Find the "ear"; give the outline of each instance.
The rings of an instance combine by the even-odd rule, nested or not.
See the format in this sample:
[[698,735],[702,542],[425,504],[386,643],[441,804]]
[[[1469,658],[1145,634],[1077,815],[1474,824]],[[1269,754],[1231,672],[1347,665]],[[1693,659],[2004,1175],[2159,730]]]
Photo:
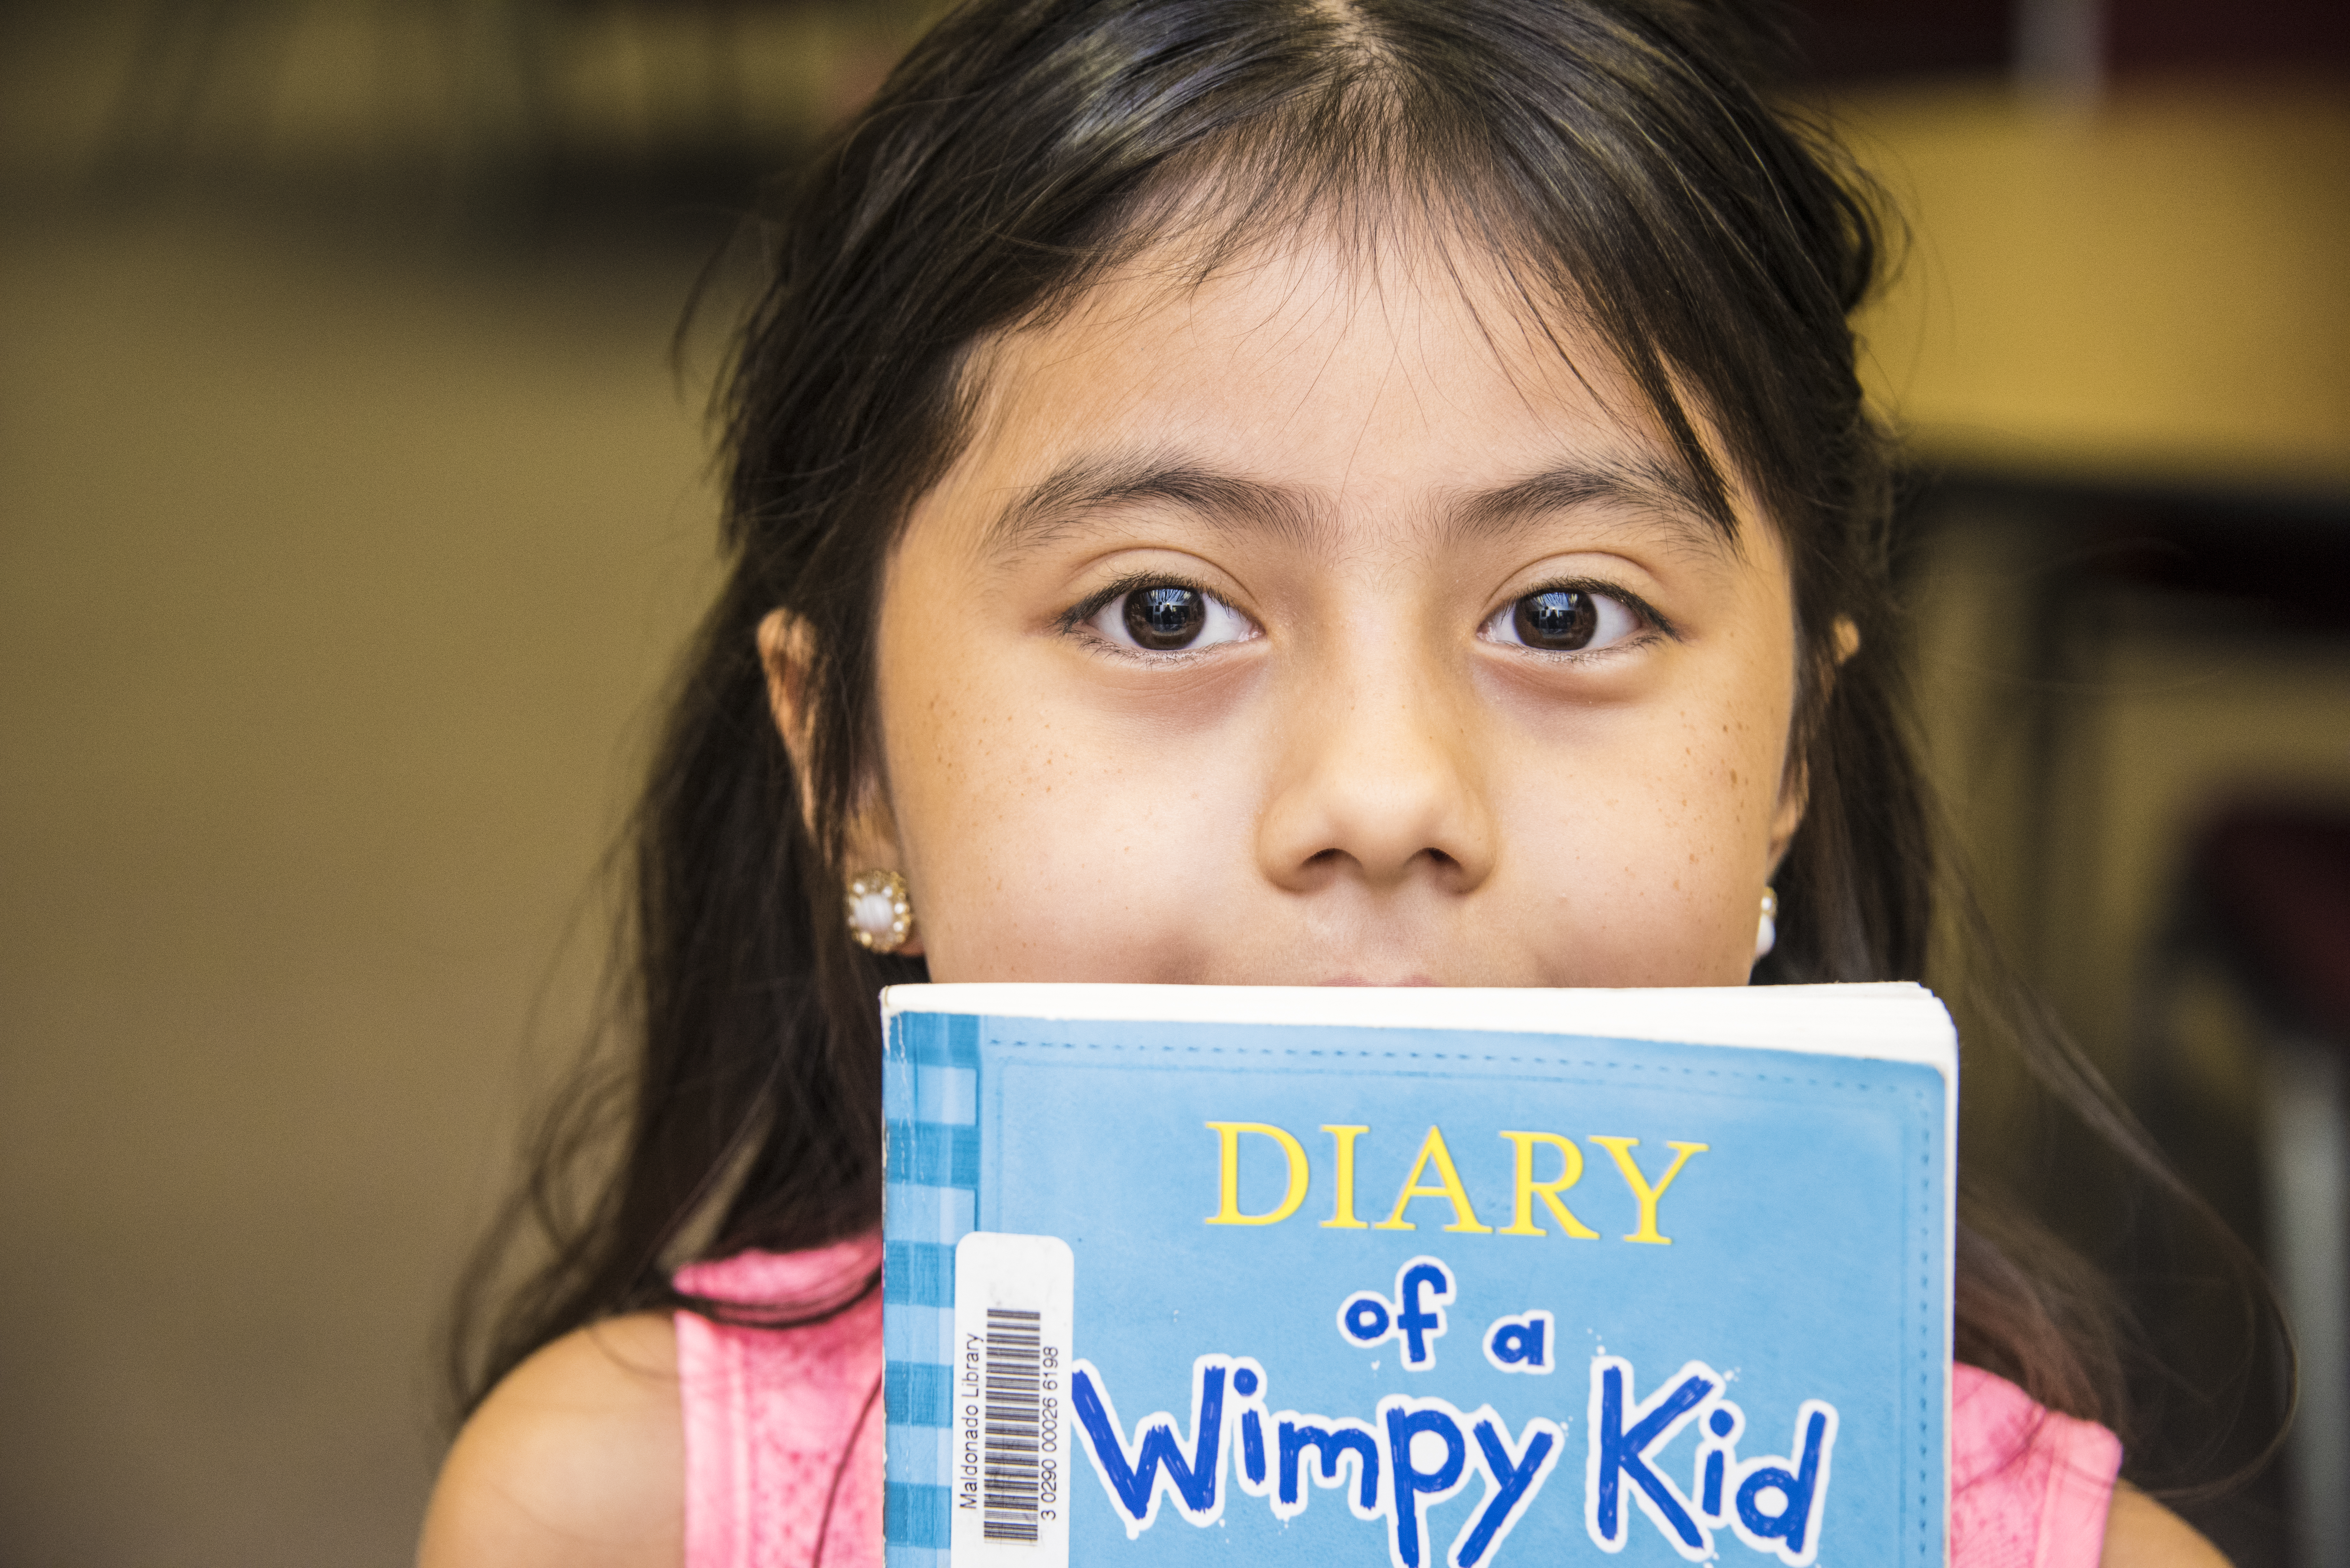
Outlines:
[[[771,714],[795,772],[795,784],[805,827],[812,843],[827,842],[817,822],[809,759],[816,716],[812,675],[816,642],[812,629],[803,618],[779,608],[769,612],[757,626],[756,644],[766,683]],[[886,792],[869,780],[859,787],[859,803],[841,836],[842,851],[849,864],[833,867],[844,889],[848,877],[865,870],[884,869],[904,874],[902,856]],[[922,954],[920,927],[897,951],[905,957]]]
[[[1771,825],[1768,850],[1771,874],[1774,876],[1808,805],[1808,759],[1790,756],[1782,786],[1781,796]],[[1834,660],[1826,679],[1832,684],[1838,671],[1860,649],[1861,639],[1857,626],[1849,616],[1838,616],[1833,624]]]
[[804,757],[813,723],[807,680],[814,647],[813,634],[805,620],[781,608],[772,610],[759,622],[754,638],[765,678],[772,717],[795,767],[805,768]]
[[1848,616],[1839,616],[1834,620],[1833,630],[1835,648],[1835,666],[1838,670],[1853,658],[1860,649],[1862,640],[1856,623]]

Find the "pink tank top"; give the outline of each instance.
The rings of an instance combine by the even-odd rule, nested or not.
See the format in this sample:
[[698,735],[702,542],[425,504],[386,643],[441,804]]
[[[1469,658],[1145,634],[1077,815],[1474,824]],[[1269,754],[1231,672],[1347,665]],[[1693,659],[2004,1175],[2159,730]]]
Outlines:
[[[685,1565],[691,1568],[879,1568],[883,1560],[882,1299],[877,1289],[835,1317],[806,1327],[771,1330],[725,1325],[686,1311],[675,1316],[685,1451]],[[880,1263],[880,1241],[868,1237],[791,1254],[749,1252],[679,1270],[675,1283],[687,1293],[756,1306],[827,1303],[855,1289]]]
[[[778,1331],[727,1326],[682,1311],[675,1317],[685,1438],[685,1568],[875,1568],[882,1563],[883,1452],[881,1301],[878,1290],[838,1316],[806,1327]],[[2122,1449],[2106,1428],[2045,1410],[2004,1379],[1961,1364],[1953,1379],[1952,1568],[2096,1568]],[[867,1277],[879,1261],[879,1241],[870,1237],[786,1255],[754,1252],[680,1271],[678,1286],[693,1294],[756,1305],[832,1301]]]

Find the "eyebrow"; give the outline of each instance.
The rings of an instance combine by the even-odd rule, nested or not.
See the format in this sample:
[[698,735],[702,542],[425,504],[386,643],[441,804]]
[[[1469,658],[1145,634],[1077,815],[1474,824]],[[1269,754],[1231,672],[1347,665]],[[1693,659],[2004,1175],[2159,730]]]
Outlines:
[[1210,470],[1191,462],[1145,457],[1076,459],[1017,494],[991,524],[984,543],[989,553],[1013,556],[1045,546],[1083,525],[1087,513],[1154,503],[1166,504],[1194,514],[1223,531],[1259,534],[1311,548],[1326,543],[1332,529],[1326,510],[1304,492]]
[[[1078,457],[1015,495],[990,524],[983,544],[991,556],[1018,556],[1085,529],[1089,513],[1162,503],[1193,514],[1221,532],[1257,535],[1310,549],[1326,548],[1336,539],[1336,523],[1326,499],[1308,492],[1211,470],[1192,462],[1153,456]],[[1499,536],[1535,525],[1549,514],[1604,505],[1639,514],[1688,545],[1716,554],[1737,549],[1735,521],[1720,514],[1692,478],[1660,462],[1601,457],[1555,467],[1509,483],[1452,498],[1440,508],[1445,542]]]
[[1604,505],[1640,514],[1691,546],[1716,554],[1738,550],[1737,524],[1681,467],[1645,458],[1633,460],[1601,458],[1553,468],[1512,483],[1461,497],[1446,509],[1447,542],[1506,534],[1533,525],[1550,514]]

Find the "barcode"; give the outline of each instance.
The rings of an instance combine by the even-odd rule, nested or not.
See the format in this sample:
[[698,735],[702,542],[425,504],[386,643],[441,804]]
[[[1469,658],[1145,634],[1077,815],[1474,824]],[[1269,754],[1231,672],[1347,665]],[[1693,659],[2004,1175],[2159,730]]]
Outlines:
[[983,1476],[983,1536],[987,1541],[1035,1542],[1038,1540],[1041,1421],[1040,1417],[1041,1350],[1039,1313],[991,1307],[986,1311],[983,1376],[984,1466]]
[[973,1231],[956,1242],[951,1377],[953,1389],[948,1528],[951,1568],[1068,1568],[1068,1500],[1063,1494],[1063,1403],[1073,1324],[1074,1259],[1068,1245],[1058,1238]]

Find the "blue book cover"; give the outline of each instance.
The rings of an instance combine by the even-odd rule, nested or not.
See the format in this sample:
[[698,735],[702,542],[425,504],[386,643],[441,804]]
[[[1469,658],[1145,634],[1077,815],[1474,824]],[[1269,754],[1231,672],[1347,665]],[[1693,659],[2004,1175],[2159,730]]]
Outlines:
[[1614,1561],[1937,1568],[1945,1561],[1957,1042],[1942,1006],[1918,986],[1892,984],[1661,991],[1418,991],[1067,985],[912,985],[885,992],[887,1558],[891,1568],[1164,1568],[1211,1563],[1455,1568]]

